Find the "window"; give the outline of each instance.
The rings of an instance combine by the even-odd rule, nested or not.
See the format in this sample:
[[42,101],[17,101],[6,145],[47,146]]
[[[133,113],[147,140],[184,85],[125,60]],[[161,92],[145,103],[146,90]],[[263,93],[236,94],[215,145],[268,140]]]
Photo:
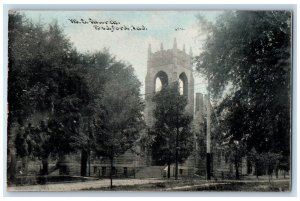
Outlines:
[[102,176],[105,176],[106,174],[106,167],[102,167]]
[[157,76],[155,83],[155,92],[157,92],[161,91],[162,87],[162,83],[160,78],[158,77]]
[[97,166],[94,166],[94,174],[97,174],[98,168]]
[[128,176],[127,175],[128,172],[126,171],[128,171],[126,166],[125,168],[124,166],[123,170],[124,176]]
[[114,167],[112,167],[112,175],[116,175],[117,173],[116,168]]
[[185,73],[184,72],[180,74],[179,79],[179,89],[180,95],[183,95],[187,97],[188,95],[188,79]]
[[166,73],[162,71],[159,71],[154,78],[155,78],[154,81],[154,91],[157,92],[161,91],[162,89],[168,85],[168,77]]

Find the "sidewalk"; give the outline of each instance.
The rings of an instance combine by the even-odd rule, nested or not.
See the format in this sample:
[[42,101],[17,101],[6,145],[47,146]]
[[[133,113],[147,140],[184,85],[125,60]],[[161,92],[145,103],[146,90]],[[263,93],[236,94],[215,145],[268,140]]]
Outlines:
[[[229,184],[233,182],[237,184],[241,183],[246,183],[250,185],[261,183],[268,183],[268,180],[263,177],[258,180],[257,179],[249,178],[241,180],[220,180],[216,181],[212,180],[211,181],[201,180],[193,180],[191,184],[188,180],[180,180],[174,181],[176,180],[148,179],[113,179],[113,186],[117,187],[124,186],[130,186],[137,185],[150,184],[165,183],[164,188],[160,189],[149,189],[152,190],[156,190],[161,191],[159,190],[167,191],[171,190],[172,191],[177,190],[177,191],[201,187],[220,186]],[[82,182],[62,183],[51,184],[39,185],[19,186],[9,187],[7,189],[8,192],[41,192],[39,191],[48,192],[66,192],[75,191],[90,190],[110,187],[110,179],[104,179],[102,180],[94,180]],[[272,180],[272,184],[273,183],[287,182],[291,180],[287,179],[279,178],[281,179],[276,179]]]
[[[79,191],[86,189],[95,188],[110,187],[110,180],[108,179],[104,179],[102,180],[88,181],[84,182],[68,183],[50,184],[40,185],[18,186],[11,187],[7,187],[7,191],[10,192],[36,192],[43,191],[58,192]],[[166,182],[167,180],[145,179],[139,180],[141,179],[114,179],[113,181],[113,185],[116,186],[127,186],[141,184],[146,184],[157,183]]]

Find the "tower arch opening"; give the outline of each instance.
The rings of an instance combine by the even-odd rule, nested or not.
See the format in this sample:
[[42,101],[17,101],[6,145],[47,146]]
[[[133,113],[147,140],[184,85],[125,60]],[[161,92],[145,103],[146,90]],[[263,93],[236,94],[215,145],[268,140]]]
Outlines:
[[168,85],[168,78],[167,74],[163,71],[159,71],[154,78],[154,91],[157,92],[162,91],[160,90]]
[[183,95],[187,97],[188,95],[188,80],[186,75],[184,72],[180,74],[179,77],[179,89],[180,95]]

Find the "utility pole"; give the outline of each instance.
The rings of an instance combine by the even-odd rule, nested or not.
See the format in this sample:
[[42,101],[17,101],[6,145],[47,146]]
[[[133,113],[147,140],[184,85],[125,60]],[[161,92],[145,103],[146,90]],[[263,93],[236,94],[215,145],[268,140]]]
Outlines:
[[176,140],[175,155],[175,180],[178,180],[178,148],[179,150],[178,143],[179,127],[179,114],[178,107],[179,101],[177,96],[177,112],[176,116],[177,114],[176,133]]
[[175,155],[175,180],[178,180],[178,149],[179,149],[178,145],[178,141],[179,129],[177,125],[176,141],[176,146],[175,150],[176,148],[175,152],[176,150]]
[[210,180],[211,178],[211,174],[210,176],[211,170],[211,138],[211,127],[210,129],[211,121],[211,116],[210,99],[210,92],[208,89],[207,102],[206,100],[207,104],[207,148],[206,161],[207,165],[206,163],[207,180]]
[[89,147],[89,162],[88,160],[89,168],[89,178],[91,175],[91,152]]
[[88,142],[88,160],[89,172],[88,174],[90,178],[91,175],[91,145],[92,131],[93,133],[92,128],[90,122],[91,121],[89,117],[88,122],[89,135]]

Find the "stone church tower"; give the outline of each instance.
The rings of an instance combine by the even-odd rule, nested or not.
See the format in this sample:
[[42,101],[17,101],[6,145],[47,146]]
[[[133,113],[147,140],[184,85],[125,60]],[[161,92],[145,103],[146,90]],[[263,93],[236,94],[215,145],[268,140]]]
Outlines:
[[152,126],[154,122],[153,115],[152,115],[154,107],[152,100],[152,98],[155,92],[157,80],[158,78],[163,86],[170,84],[176,81],[181,81],[183,89],[183,94],[187,96],[188,100],[187,110],[193,115],[194,113],[194,81],[192,67],[192,53],[191,48],[188,55],[185,51],[185,46],[183,46],[183,50],[178,50],[176,39],[174,39],[173,48],[164,51],[162,43],[160,50],[152,54],[151,48],[150,44],[148,48],[147,73],[145,83],[145,99],[146,103],[145,114],[145,120],[148,126]]

